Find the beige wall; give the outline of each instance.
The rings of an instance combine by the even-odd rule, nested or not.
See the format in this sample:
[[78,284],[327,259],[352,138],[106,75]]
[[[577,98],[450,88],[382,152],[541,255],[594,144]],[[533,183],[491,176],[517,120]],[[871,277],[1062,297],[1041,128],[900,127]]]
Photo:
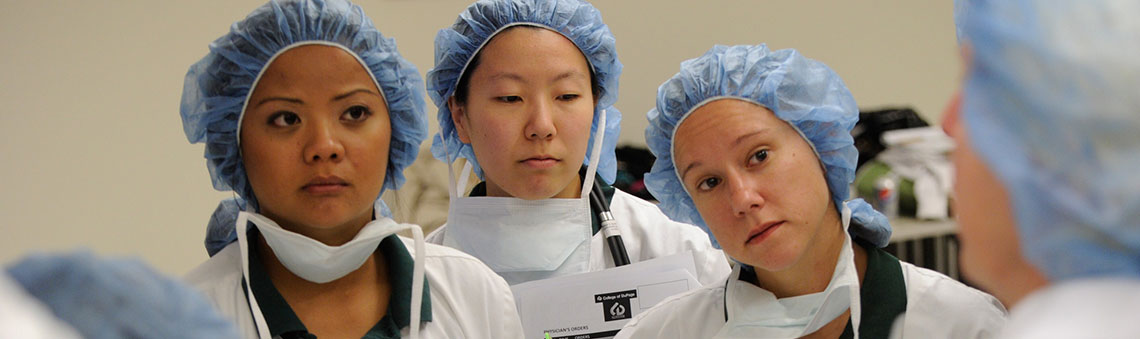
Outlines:
[[[0,166],[0,262],[8,262],[28,252],[88,247],[102,254],[138,254],[167,273],[182,274],[206,258],[202,243],[205,222],[218,200],[231,195],[212,190],[200,146],[186,143],[178,113],[183,77],[188,66],[206,53],[206,45],[262,1],[150,1],[3,1],[0,6]],[[597,4],[617,38],[620,57],[625,65],[618,107],[624,112],[622,143],[643,144],[644,113],[652,106],[657,85],[677,71],[679,61],[698,56],[714,44],[767,43],[773,48],[794,48],[833,67],[846,80],[861,107],[911,105],[933,120],[955,86],[958,69],[950,1],[747,1],[743,0],[681,1],[598,0]],[[425,72],[432,64],[432,41],[436,30],[450,24],[467,0],[360,0],[363,7],[386,35],[397,38],[401,52]]]

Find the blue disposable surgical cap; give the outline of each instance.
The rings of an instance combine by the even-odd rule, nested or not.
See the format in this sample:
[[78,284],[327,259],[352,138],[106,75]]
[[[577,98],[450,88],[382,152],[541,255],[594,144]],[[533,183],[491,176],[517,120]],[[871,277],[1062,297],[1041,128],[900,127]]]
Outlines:
[[1008,190],[1024,254],[1052,280],[1109,275],[1140,276],[1140,143],[1140,25],[1136,24],[1136,14],[1140,13],[1140,2],[1095,0],[1079,1],[1034,0],[960,1],[956,19],[963,43],[971,45],[970,67],[964,85],[961,112],[971,146]]
[[134,259],[100,259],[87,250],[63,254],[39,254],[26,257],[8,267],[6,272],[33,296],[51,309],[55,315],[70,325],[87,338],[239,338],[235,327],[215,311],[213,306],[198,292],[180,282],[157,273],[141,261]]
[[391,123],[391,136],[388,165],[382,190],[399,188],[405,180],[402,171],[415,160],[420,144],[428,135],[422,81],[415,67],[399,55],[394,40],[381,35],[359,6],[340,0],[274,0],[256,9],[244,19],[233,24],[229,32],[209,45],[210,51],[203,59],[191,66],[185,78],[181,107],[181,115],[186,136],[191,143],[205,142],[205,157],[216,190],[233,190],[256,209],[257,203],[245,172],[240,152],[238,133],[245,104],[261,73],[275,56],[292,47],[308,43],[331,44],[354,54],[374,79],[387,104]]
[[719,98],[734,98],[758,104],[769,109],[780,119],[796,128],[813,148],[823,166],[831,198],[838,209],[845,204],[852,212],[851,234],[880,247],[889,243],[891,230],[887,218],[860,199],[847,201],[850,185],[854,179],[858,155],[850,131],[858,119],[858,111],[853,97],[839,76],[824,64],[804,57],[793,49],[770,51],[764,44],[756,46],[715,46],[702,56],[681,62],[680,72],[659,86],[656,107],[648,112],[649,123],[645,135],[650,150],[657,158],[650,172],[644,177],[647,188],[660,202],[660,209],[672,219],[696,225],[708,232],[708,227],[684,187],[675,166],[673,151],[674,135],[679,123],[701,105]]
[[230,244],[237,241],[236,224],[238,215],[245,202],[240,199],[236,198],[223,199],[216,207],[208,222],[204,244],[209,256],[213,256]]
[[[479,177],[484,178],[482,170],[470,144],[464,143],[458,137],[447,102],[455,94],[459,80],[464,76],[470,62],[487,42],[498,33],[507,28],[520,25],[541,27],[558,32],[574,43],[587,59],[599,89],[591,131],[591,135],[598,133],[600,112],[606,110],[606,126],[602,126],[605,133],[597,173],[608,183],[613,183],[616,177],[616,160],[615,151],[620,129],[621,113],[613,106],[618,96],[618,81],[622,68],[617,56],[614,37],[602,20],[600,12],[587,2],[579,0],[481,0],[469,6],[457,19],[453,26],[440,30],[435,38],[435,67],[427,73],[428,94],[439,109],[438,116],[440,131],[433,139],[431,150],[434,157],[449,163],[460,157],[467,159]],[[593,149],[592,137],[587,149]],[[588,153],[584,162],[590,161]]]

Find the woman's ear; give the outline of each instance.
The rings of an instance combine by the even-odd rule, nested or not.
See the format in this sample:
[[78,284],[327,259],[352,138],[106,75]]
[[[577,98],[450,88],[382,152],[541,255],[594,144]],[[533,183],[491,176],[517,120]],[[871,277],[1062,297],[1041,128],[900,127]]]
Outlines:
[[453,96],[448,99],[447,103],[450,112],[452,121],[460,140],[465,143],[470,143],[470,138],[468,132],[467,118],[464,105],[457,102],[454,96]]

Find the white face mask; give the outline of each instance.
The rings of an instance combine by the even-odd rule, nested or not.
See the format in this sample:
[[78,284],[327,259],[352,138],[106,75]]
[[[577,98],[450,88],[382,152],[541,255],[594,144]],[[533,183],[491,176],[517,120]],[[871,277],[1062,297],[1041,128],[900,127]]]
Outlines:
[[829,284],[824,291],[811,294],[778,299],[770,292],[739,279],[740,270],[739,265],[730,276],[725,296],[726,309],[728,313],[728,321],[714,338],[798,338],[814,332],[851,309],[851,325],[855,332],[855,338],[859,337],[858,332],[861,316],[859,281],[855,265],[851,239],[846,231],[850,218],[850,210],[844,205],[842,213],[845,241]]
[[[259,230],[279,261],[292,273],[306,280],[316,283],[325,283],[338,279],[359,268],[376,249],[383,239],[402,230],[408,229],[412,231],[415,243],[413,274],[410,334],[411,338],[417,338],[420,326],[420,311],[422,303],[424,279],[424,263],[419,256],[425,251],[422,230],[418,225],[397,223],[391,219],[382,216],[377,206],[375,220],[365,225],[351,241],[339,246],[329,246],[300,234],[285,230],[271,220],[257,213],[239,212],[236,225],[239,246],[241,253],[244,280],[247,285],[249,281],[248,242],[246,231],[247,221],[252,221]],[[246,286],[246,292],[259,334],[264,338],[268,337],[269,332],[267,323],[253,294],[252,289]]]
[[292,273],[308,281],[321,284],[338,279],[359,268],[376,249],[384,238],[407,227],[387,218],[373,220],[364,226],[352,240],[339,246],[329,246],[306,236],[283,229],[275,222],[259,214],[241,211],[239,215],[239,222],[244,217],[256,226],[280,262]]
[[[463,192],[470,169],[470,162],[464,167],[461,178],[455,181],[455,175],[449,162],[450,200],[445,245],[461,250],[481,260],[511,284],[584,272],[588,269],[590,257],[590,240],[592,236],[592,222],[589,197],[601,152],[604,129],[598,127],[580,197],[573,199],[556,199],[527,200],[510,197],[459,197],[457,192]],[[602,110],[598,126],[605,126],[606,112]]]

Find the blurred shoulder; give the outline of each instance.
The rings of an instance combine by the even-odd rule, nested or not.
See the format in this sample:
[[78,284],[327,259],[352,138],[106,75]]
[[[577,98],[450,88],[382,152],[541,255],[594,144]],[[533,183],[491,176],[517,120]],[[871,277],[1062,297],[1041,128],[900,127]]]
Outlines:
[[1092,278],[1061,282],[1038,291],[1026,297],[1012,309],[1009,322],[1002,332],[1002,338],[1067,338],[1090,337],[1117,338],[1140,338],[1140,322],[1135,321],[1135,316],[1140,310],[1140,280],[1124,278]]

